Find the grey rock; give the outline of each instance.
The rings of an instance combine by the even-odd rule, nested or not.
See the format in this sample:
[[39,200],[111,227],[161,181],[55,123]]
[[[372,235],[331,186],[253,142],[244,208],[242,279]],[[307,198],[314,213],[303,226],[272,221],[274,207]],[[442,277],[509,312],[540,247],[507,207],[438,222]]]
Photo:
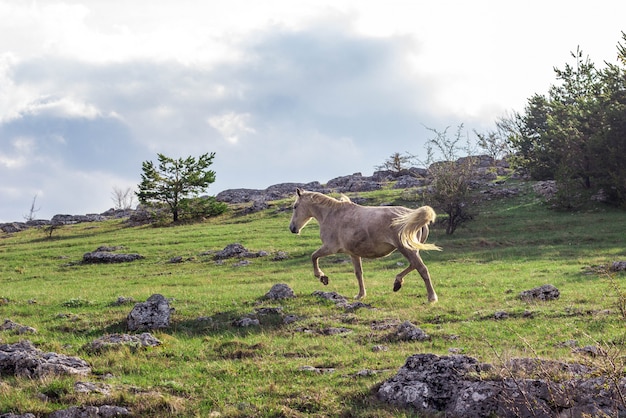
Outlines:
[[38,378],[50,375],[85,375],[91,373],[91,368],[87,362],[79,358],[67,356],[51,352],[44,352],[38,349],[28,340],[24,340],[14,344],[6,344],[0,345],[0,375],[8,375],[32,378]]
[[264,297],[268,299],[276,300],[281,299],[295,298],[296,296],[294,292],[287,284],[280,283],[272,286],[272,288],[266,293]]
[[168,328],[170,324],[170,315],[174,308],[170,308],[168,300],[163,296],[159,294],[154,294],[148,298],[146,302],[137,304],[129,314],[127,318],[127,326],[130,331],[146,330],[150,330]]
[[113,348],[123,346],[128,346],[132,348],[140,348],[160,346],[161,342],[150,333],[145,332],[139,335],[119,334],[112,334],[101,337],[84,346],[85,350],[92,353],[98,353]]
[[538,300],[544,301],[548,301],[558,299],[560,295],[560,291],[554,286],[550,284],[546,284],[539,287],[524,291],[520,293],[520,299],[527,301]]

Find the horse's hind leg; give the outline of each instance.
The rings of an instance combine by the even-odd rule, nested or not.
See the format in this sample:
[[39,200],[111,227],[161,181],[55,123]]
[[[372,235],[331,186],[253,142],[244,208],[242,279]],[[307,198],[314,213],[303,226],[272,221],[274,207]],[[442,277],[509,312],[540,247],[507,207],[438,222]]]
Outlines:
[[418,252],[402,248],[397,249],[406,257],[410,264],[407,268],[397,275],[394,284],[394,291],[398,291],[402,285],[404,276],[414,269],[417,270],[423,279],[426,287],[429,302],[436,302],[438,299],[437,295],[434,289],[428,269],[421,258]]
[[324,285],[328,285],[329,281],[328,277],[327,277],[319,267],[319,258],[333,254],[334,252],[323,246],[315,251],[311,256],[313,267],[314,272],[314,276],[318,278]]
[[355,274],[358,282],[359,288],[359,293],[355,297],[355,299],[363,299],[366,295],[366,291],[364,285],[363,275],[362,270],[362,258],[357,256],[353,255],[351,256]]

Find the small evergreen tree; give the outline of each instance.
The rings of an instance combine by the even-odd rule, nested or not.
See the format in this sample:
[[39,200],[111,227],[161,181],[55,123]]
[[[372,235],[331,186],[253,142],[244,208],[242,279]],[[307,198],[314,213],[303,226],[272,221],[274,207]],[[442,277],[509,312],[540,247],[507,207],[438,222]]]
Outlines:
[[197,159],[190,156],[185,159],[174,159],[158,153],[158,166],[151,161],[142,162],[141,182],[138,186],[137,196],[141,204],[165,204],[169,209],[173,217],[174,222],[178,221],[182,210],[186,207],[190,197],[194,198],[207,189],[209,185],[215,181],[215,171],[207,169],[212,164],[215,153],[207,153],[202,155]]

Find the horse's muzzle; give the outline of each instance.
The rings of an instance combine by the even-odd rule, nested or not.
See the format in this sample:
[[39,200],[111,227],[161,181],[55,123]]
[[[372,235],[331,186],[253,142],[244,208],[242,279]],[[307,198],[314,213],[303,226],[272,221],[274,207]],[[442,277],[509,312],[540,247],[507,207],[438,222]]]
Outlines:
[[299,232],[297,228],[293,225],[290,225],[289,228],[292,233],[297,234]]

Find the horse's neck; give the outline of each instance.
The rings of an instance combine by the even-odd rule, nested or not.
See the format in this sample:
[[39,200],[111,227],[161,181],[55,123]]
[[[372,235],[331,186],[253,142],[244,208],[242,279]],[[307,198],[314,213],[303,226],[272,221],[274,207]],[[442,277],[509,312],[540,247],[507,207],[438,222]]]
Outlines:
[[344,204],[338,205],[334,205],[316,204],[311,207],[311,213],[314,218],[321,224],[327,219],[330,214],[335,215],[345,210],[345,208],[348,206]]

